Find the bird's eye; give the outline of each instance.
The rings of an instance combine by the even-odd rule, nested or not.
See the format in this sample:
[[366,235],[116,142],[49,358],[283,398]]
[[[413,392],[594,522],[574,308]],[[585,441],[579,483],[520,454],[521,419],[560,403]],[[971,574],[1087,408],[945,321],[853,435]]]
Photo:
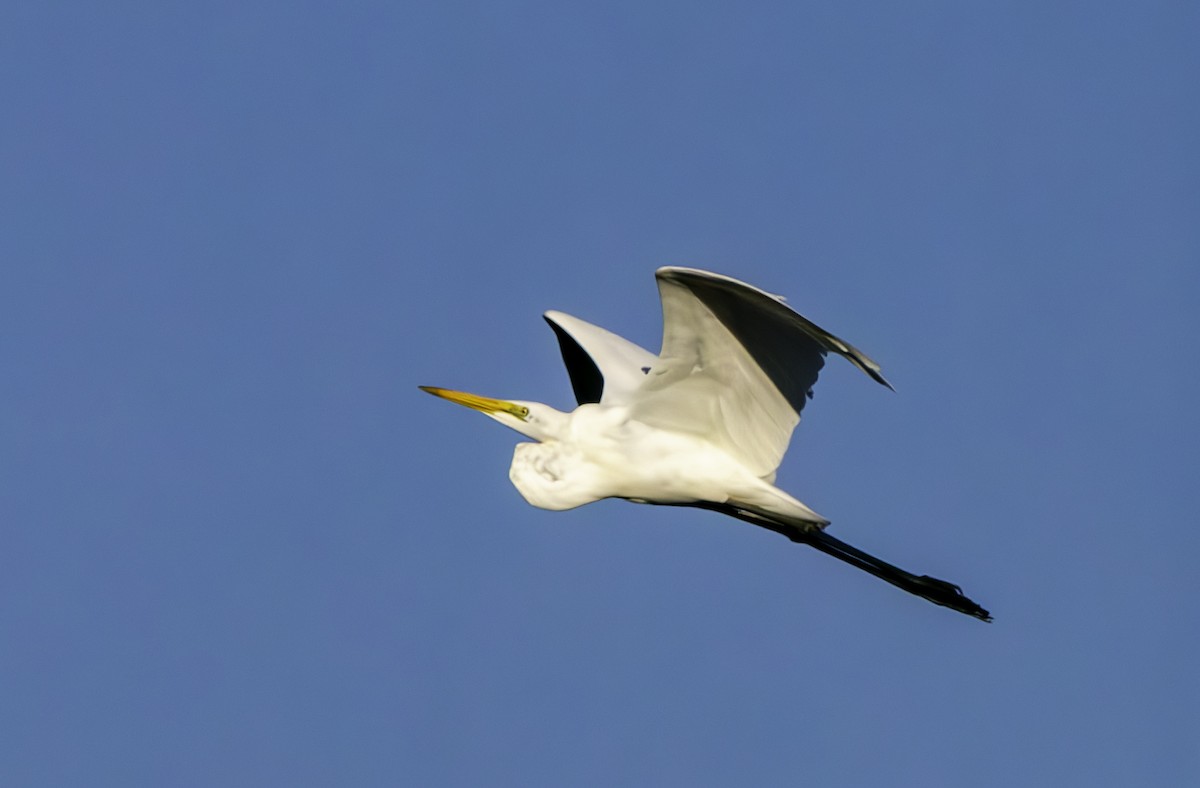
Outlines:
[[522,406],[518,412],[519,417],[524,420],[527,420],[530,414],[530,408]]

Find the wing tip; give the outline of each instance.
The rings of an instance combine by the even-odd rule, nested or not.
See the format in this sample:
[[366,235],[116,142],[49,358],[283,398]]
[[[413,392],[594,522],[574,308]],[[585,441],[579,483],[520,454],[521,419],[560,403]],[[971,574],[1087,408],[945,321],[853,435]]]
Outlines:
[[896,391],[895,387],[884,377],[878,365],[873,362],[867,366],[859,365],[871,378],[894,393]]

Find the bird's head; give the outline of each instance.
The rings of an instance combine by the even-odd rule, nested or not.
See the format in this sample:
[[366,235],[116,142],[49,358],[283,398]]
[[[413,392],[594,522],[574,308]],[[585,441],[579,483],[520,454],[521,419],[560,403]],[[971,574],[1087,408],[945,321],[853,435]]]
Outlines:
[[464,392],[429,386],[419,386],[422,391],[478,411],[506,426],[534,440],[543,441],[557,437],[567,415],[541,403],[515,400],[502,400]]

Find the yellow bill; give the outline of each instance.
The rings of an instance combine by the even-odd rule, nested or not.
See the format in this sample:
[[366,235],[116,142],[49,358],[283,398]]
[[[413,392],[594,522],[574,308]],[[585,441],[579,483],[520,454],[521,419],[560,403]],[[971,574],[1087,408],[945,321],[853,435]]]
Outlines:
[[486,397],[470,393],[427,386],[418,386],[423,391],[467,407],[487,414],[506,413],[523,420],[529,416],[529,409],[523,405],[503,400]]

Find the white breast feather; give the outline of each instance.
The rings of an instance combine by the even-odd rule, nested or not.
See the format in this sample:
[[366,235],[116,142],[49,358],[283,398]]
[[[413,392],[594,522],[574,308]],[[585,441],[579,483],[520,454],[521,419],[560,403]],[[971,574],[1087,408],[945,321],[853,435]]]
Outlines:
[[604,497],[596,493],[595,478],[590,465],[576,448],[557,441],[547,441],[542,443],[519,443],[515,448],[509,476],[515,486],[530,505],[549,510],[562,510],[574,508]]

